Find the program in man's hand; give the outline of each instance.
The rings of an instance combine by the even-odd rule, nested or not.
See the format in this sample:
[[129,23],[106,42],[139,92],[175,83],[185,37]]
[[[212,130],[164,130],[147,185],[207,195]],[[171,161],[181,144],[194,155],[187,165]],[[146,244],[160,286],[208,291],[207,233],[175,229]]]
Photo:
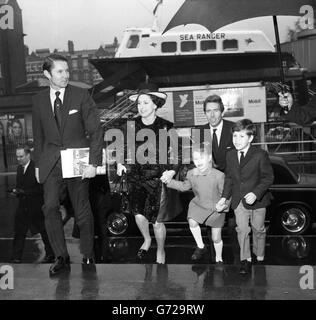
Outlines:
[[[83,171],[85,167],[89,166],[89,148],[69,148],[61,151],[61,156],[62,170],[63,178],[69,178],[78,177],[82,176]],[[106,158],[105,149],[103,149],[102,166],[97,166],[97,175],[102,175],[106,174]]]

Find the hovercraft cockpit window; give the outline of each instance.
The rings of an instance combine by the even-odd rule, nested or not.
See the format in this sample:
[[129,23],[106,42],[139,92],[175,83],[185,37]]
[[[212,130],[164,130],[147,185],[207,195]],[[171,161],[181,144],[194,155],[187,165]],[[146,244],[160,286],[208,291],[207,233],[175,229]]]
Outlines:
[[137,48],[139,44],[139,39],[140,41],[139,35],[131,35],[127,43],[126,47],[130,49],[135,48]]

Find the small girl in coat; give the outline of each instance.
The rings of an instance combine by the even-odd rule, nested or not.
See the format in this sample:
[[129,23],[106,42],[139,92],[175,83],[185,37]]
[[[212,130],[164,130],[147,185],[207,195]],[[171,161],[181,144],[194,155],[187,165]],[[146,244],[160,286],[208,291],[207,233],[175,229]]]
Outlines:
[[173,179],[166,186],[183,192],[192,189],[195,196],[190,202],[188,212],[188,219],[190,230],[196,242],[197,246],[190,260],[199,261],[207,251],[202,238],[200,223],[212,227],[212,238],[214,245],[216,256],[216,264],[222,264],[222,253],[223,243],[221,237],[221,230],[224,224],[225,218],[225,212],[228,208],[227,204],[223,204],[221,208],[217,208],[221,211],[216,211],[215,205],[221,197],[224,183],[224,173],[212,167],[212,158],[210,145],[203,143],[197,146],[193,146],[192,155],[195,168],[188,171],[185,181],[177,181]]

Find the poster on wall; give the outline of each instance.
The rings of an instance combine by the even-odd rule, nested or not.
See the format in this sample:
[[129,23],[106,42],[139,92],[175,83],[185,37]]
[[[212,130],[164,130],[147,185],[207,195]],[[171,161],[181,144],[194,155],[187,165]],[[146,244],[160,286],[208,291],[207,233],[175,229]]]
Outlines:
[[161,116],[174,123],[176,127],[190,127],[202,125],[208,123],[203,110],[203,101],[209,96],[215,94],[220,96],[223,102],[225,110],[224,113],[224,118],[235,122],[243,118],[248,118],[255,122],[267,122],[266,107],[266,88],[259,83],[244,83],[242,84],[232,84],[192,87],[162,88],[161,91],[166,92],[168,96],[164,107],[165,111]]
[[[4,136],[7,143],[14,144],[24,143],[26,139],[26,134],[25,119],[23,114],[3,114],[5,115],[0,115],[0,137]],[[2,142],[2,137],[1,139],[1,144]]]

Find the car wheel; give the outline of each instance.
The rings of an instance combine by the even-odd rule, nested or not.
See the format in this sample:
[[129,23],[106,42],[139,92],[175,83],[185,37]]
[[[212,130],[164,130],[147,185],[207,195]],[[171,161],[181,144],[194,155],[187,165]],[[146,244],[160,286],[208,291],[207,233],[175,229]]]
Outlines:
[[298,205],[293,205],[291,206],[282,207],[278,209],[277,222],[278,229],[284,234],[303,234],[307,232],[311,225],[311,217],[309,211],[305,207]]
[[111,236],[125,236],[133,233],[136,228],[135,227],[135,220],[133,216],[130,212],[129,200],[128,200],[127,196],[123,195],[122,195],[120,199],[120,203],[118,207],[107,217],[107,229]]

